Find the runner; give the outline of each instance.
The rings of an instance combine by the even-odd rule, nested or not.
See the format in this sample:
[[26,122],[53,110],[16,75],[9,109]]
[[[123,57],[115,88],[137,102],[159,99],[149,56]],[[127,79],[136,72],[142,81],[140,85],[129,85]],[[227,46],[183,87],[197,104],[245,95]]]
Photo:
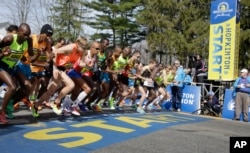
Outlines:
[[[92,77],[92,71],[96,61],[96,56],[100,49],[100,44],[97,42],[92,42],[91,45],[90,50],[87,50],[85,54],[75,63],[73,67],[68,73],[68,74],[75,84],[75,88],[72,90],[70,99],[73,103],[72,108],[72,114],[79,116],[80,114],[77,109],[78,105],[82,111],[85,111],[85,105],[86,105],[91,108],[91,102],[93,101],[88,101],[85,99],[88,95],[89,97],[87,98],[91,98],[91,93],[95,93],[96,87],[91,77]],[[86,49],[87,47],[87,41],[86,43]],[[83,102],[81,101],[86,100]]]
[[[10,102],[11,97],[14,93],[16,88],[16,83],[15,85],[14,81],[11,76],[13,70],[8,68],[8,66],[4,63],[3,63],[1,59],[6,56],[9,56],[11,53],[11,51],[9,47],[6,47],[2,48],[1,46],[0,61],[0,81],[6,84],[7,86],[7,90],[3,98],[3,101],[2,106],[0,112],[0,122],[4,123],[2,124],[6,124],[9,122],[6,119],[5,111],[8,111],[6,110],[9,100]],[[9,109],[10,113],[12,112],[11,108]],[[3,43],[0,43],[0,47],[2,44]]]
[[[100,93],[95,100],[95,104],[98,105],[99,108],[101,108],[101,106],[104,102],[106,97],[108,96],[109,90],[109,86],[110,80],[108,72],[105,71],[107,67],[107,58],[109,55],[111,53],[106,50],[109,45],[109,40],[106,38],[102,39],[101,38],[100,45],[101,48],[97,55],[97,68],[94,73],[93,79],[96,83],[99,89],[97,90],[101,91],[98,93]],[[99,87],[98,85],[99,83]],[[97,92],[96,94],[98,94]]]
[[113,53],[107,58],[107,67],[106,72],[110,73],[109,74],[110,81],[109,88],[109,93],[107,99],[108,97],[108,104],[110,108],[111,109],[115,109],[114,105],[114,101],[116,98],[116,94],[119,88],[118,86],[117,77],[117,73],[120,72],[115,70],[115,65],[122,52],[122,48],[118,46],[117,45],[114,49]]
[[39,56],[36,61],[32,62],[31,67],[32,75],[32,79],[33,89],[29,99],[33,102],[38,98],[40,98],[43,93],[46,92],[50,77],[49,75],[46,75],[46,69],[48,70],[50,64],[52,51],[52,48],[50,40],[53,34],[53,30],[51,26],[47,24],[45,24],[41,29],[41,31],[39,35],[35,35],[35,34],[31,36],[33,41],[33,50],[35,54],[39,54]]
[[156,99],[156,95],[154,87],[154,83],[152,75],[153,74],[152,72],[156,66],[157,64],[156,60],[152,59],[149,62],[149,64],[143,67],[141,72],[142,73],[136,76],[141,79],[142,79],[143,83],[143,86],[146,93],[148,93],[148,98],[147,96],[148,101],[144,107],[146,111],[147,110],[147,106],[152,102],[155,97]]
[[50,97],[56,92],[60,89],[61,89],[58,95],[55,100],[51,105],[52,108],[55,113],[59,115],[62,113],[61,107],[61,100],[68,94],[72,91],[75,85],[74,83],[69,77],[64,70],[65,70],[65,67],[63,67],[69,63],[73,64],[78,61],[79,57],[81,57],[83,53],[84,54],[85,54],[85,50],[87,42],[86,43],[86,38],[82,37],[79,37],[76,41],[76,43],[73,43],[54,50],[55,57],[54,59],[53,76],[50,83],[49,83],[47,91],[36,101],[32,107],[32,113],[34,117],[39,117],[38,110],[38,106],[42,104],[49,97]]
[[[30,29],[29,25],[25,23],[23,23],[19,26],[17,34],[9,35],[3,38],[2,42],[0,47],[3,48],[7,46],[9,46],[12,52],[9,56],[4,56],[1,60],[2,64],[2,68],[6,68],[10,73],[10,75],[13,75],[18,82],[20,86],[17,91],[15,95],[13,95],[11,100],[9,102],[6,111],[8,118],[14,118],[12,111],[14,110],[13,105],[14,100],[15,102],[20,101],[23,97],[27,97],[29,94],[31,90],[31,84],[29,80],[31,76],[30,66],[29,64],[34,61],[37,57],[38,56],[34,56],[34,55],[31,44],[32,39],[29,37],[31,32]],[[30,106],[29,100],[24,102],[29,106]]]
[[123,101],[125,97],[132,93],[128,89],[128,81],[129,69],[128,60],[131,53],[131,48],[129,47],[127,47],[123,49],[122,53],[114,64],[114,70],[118,71],[120,73],[117,75],[117,79],[119,88],[119,95],[118,93],[119,98],[117,103],[116,104],[116,108],[119,110],[121,110],[123,106],[124,101]]

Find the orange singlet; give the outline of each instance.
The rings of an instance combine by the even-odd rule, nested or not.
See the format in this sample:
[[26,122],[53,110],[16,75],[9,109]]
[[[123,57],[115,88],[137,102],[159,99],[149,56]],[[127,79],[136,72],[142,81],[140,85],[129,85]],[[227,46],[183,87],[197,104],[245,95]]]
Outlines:
[[78,61],[79,57],[80,59],[82,55],[82,53],[77,50],[78,46],[76,43],[73,44],[74,46],[71,53],[69,54],[58,54],[56,60],[56,66],[63,66],[63,67],[70,63],[74,64],[74,63]]
[[[38,35],[31,35],[33,42],[33,50],[34,54],[37,54],[38,52],[38,50],[42,49],[46,49],[47,45],[46,42],[38,43]],[[47,57],[46,52],[42,52],[38,59],[37,58],[36,63],[41,64],[43,64],[47,62]],[[31,64],[31,71],[34,72],[39,72],[44,71],[44,67],[36,66],[32,66]]]

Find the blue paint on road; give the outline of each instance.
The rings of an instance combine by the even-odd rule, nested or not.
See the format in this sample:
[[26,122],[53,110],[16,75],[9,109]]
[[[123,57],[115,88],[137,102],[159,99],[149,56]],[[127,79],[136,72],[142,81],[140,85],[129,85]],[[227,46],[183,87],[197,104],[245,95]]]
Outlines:
[[[22,153],[33,152],[31,153],[50,152],[57,153],[87,152],[99,149],[117,143],[151,133],[152,132],[172,126],[195,123],[209,120],[208,118],[204,118],[197,116],[171,112],[159,112],[157,113],[148,113],[144,115],[136,114],[117,114],[101,115],[73,118],[67,118],[64,120],[50,120],[46,122],[39,122],[38,124],[26,125],[17,125],[0,127],[0,143],[1,153],[13,153],[15,152]],[[76,141],[82,139],[82,138],[75,136],[76,132],[91,135],[86,139],[94,141],[85,145],[81,145],[81,143],[75,143],[80,145],[75,147],[69,146],[63,146],[62,144]],[[35,131],[39,131],[32,135],[36,140],[24,137],[24,135]],[[41,134],[40,130],[56,130],[48,133],[48,137]],[[98,121],[104,126],[94,127]],[[102,138],[99,140],[94,135],[100,136]],[[116,128],[114,127],[119,127],[123,129]],[[108,130],[105,126],[107,124]],[[90,126],[87,126],[88,122]]]

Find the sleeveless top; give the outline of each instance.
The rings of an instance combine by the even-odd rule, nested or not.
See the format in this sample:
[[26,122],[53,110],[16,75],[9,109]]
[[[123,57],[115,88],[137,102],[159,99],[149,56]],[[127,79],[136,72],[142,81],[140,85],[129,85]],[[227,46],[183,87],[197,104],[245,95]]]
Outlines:
[[[151,77],[151,72],[147,67],[141,75],[142,77],[149,78]],[[144,81],[143,85],[149,87],[154,87],[154,82],[151,78],[150,81],[146,80]]]
[[[93,63],[97,62],[96,61],[96,56],[92,57],[91,56],[91,52],[89,49],[85,58],[85,62],[87,66],[88,65],[92,62]],[[82,73],[91,72],[93,71],[94,63],[92,67],[86,66],[81,69],[81,71]]]
[[[33,42],[33,50],[34,54],[38,54],[38,51],[43,48],[44,50],[47,46],[46,42],[38,43],[38,35],[31,35]],[[43,64],[47,62],[47,57],[46,52],[41,52],[41,54],[36,61],[36,63],[41,64]],[[32,72],[40,72],[44,70],[44,67],[36,66],[32,66],[31,64],[31,68]]]
[[20,45],[17,41],[17,34],[13,34],[13,40],[10,46],[9,46],[11,50],[11,54],[7,56],[5,56],[0,60],[9,66],[9,68],[13,68],[20,59],[24,56],[25,52],[27,52],[28,48],[28,43],[29,42],[25,41],[21,44]]
[[101,67],[99,68],[103,67],[104,63],[105,64],[106,57],[105,53],[101,54],[102,53],[98,52],[97,56],[98,58],[98,62],[97,60],[98,67]]
[[69,64],[73,64],[79,60],[80,57],[81,59],[82,53],[77,50],[78,47],[76,43],[74,43],[73,46],[72,52],[68,54],[58,54],[55,62],[56,66],[65,67]]
[[123,57],[121,54],[118,59],[115,61],[113,66],[114,70],[124,70],[121,74],[125,76],[128,76],[128,68],[129,70],[128,62],[128,58],[123,58]]

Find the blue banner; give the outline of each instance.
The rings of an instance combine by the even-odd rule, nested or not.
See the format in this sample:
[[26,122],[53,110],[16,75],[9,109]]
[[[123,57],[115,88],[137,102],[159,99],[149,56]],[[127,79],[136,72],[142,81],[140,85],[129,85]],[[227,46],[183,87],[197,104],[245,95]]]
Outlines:
[[[187,112],[191,113],[199,109],[200,109],[200,105],[201,91],[201,87],[197,86],[185,85],[183,89],[182,104],[181,109],[183,112]],[[169,86],[166,88],[169,93],[171,93],[171,89],[170,89],[171,87]]]
[[[234,118],[235,108],[235,97],[233,96],[233,92],[235,91],[228,89],[226,89],[224,99],[223,109],[222,114],[222,118],[232,119]],[[250,107],[249,105],[249,110],[248,115],[250,116]],[[242,117],[241,115],[241,119],[242,121]],[[250,117],[249,119],[250,122]]]
[[[200,105],[201,91],[201,87],[197,86],[185,85],[183,89],[182,103],[181,110],[184,112],[192,113],[193,112],[199,109],[200,109]],[[171,108],[172,104],[171,99],[167,100],[165,100],[162,105],[164,108],[165,109],[169,110]],[[130,99],[126,99],[125,101],[125,105],[131,105],[131,101]],[[169,85],[166,89],[170,94],[171,96],[171,90]],[[136,103],[139,103],[139,99],[136,99]],[[145,105],[147,102],[147,100],[145,100],[144,103]]]

